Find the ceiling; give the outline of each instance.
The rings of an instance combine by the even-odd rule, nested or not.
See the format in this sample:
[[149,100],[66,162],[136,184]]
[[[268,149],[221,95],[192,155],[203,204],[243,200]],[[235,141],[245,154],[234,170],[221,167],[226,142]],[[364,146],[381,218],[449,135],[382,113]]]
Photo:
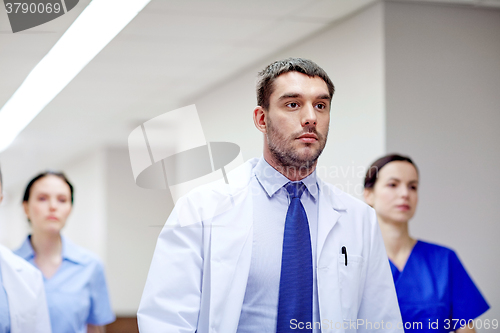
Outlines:
[[[24,182],[37,171],[50,167],[57,167],[96,148],[112,145],[126,146],[127,138],[131,130],[146,120],[170,110],[186,105],[185,102],[208,91],[212,87],[300,40],[316,33],[338,20],[359,10],[378,0],[254,0],[250,1],[210,0],[152,0],[122,32],[109,43],[25,129],[8,149],[0,154],[2,171],[9,175],[5,181],[4,188]],[[23,32],[12,34],[5,10],[0,9],[0,106],[4,105],[34,67],[45,55],[82,11],[90,1],[81,0],[74,9],[55,20]],[[500,0],[444,0],[439,2],[500,7]]]

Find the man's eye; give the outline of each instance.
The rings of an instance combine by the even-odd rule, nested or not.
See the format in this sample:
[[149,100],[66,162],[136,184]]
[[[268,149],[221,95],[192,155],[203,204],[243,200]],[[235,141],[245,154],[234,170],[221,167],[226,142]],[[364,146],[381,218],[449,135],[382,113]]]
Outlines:
[[287,106],[291,108],[295,108],[298,107],[298,103],[292,102],[293,103],[288,103]]
[[397,185],[393,183],[389,183],[388,186],[390,187],[394,187]]
[[327,107],[323,104],[319,104],[318,103],[317,108],[322,110],[326,108]]

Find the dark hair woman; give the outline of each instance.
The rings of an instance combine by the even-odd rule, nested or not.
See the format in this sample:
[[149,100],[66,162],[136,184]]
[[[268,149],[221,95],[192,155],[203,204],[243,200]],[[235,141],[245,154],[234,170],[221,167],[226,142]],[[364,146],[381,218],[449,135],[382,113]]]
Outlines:
[[15,253],[40,269],[44,277],[47,300],[53,332],[73,332],[77,333],[104,332],[103,325],[113,322],[115,318],[111,308],[102,263],[94,254],[72,243],[60,234],[72,209],[74,188],[63,173],[50,171],[39,174],[28,183],[23,199],[23,207],[32,228],[32,233]]
[[366,202],[376,210],[378,219],[392,271],[406,333],[427,331],[440,332],[475,332],[473,323],[470,322],[490,308],[462,265],[454,251],[445,247],[412,238],[409,234],[408,223],[415,213],[418,199],[419,174],[415,163],[408,157],[395,154],[391,154],[378,159],[371,165],[366,174],[364,196]]

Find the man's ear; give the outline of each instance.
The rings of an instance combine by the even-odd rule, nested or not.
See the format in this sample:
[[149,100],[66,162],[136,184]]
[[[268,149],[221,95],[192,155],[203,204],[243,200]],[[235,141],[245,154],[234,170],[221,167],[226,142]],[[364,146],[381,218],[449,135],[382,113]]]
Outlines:
[[267,131],[267,114],[262,106],[258,106],[254,109],[253,116],[254,123],[258,130],[262,132],[262,133],[266,133]]
[[3,195],[1,192],[0,194],[0,203],[1,203],[3,199]]
[[373,189],[369,189],[365,188],[363,194],[365,202],[372,207],[373,207],[374,201],[374,196]]

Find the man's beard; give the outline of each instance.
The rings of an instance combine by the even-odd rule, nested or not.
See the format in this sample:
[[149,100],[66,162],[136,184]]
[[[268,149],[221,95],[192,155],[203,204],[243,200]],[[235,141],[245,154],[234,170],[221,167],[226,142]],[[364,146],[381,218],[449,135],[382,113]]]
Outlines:
[[[317,132],[316,128],[311,126],[303,131],[291,135],[287,138],[275,128],[270,120],[268,121],[268,129],[266,134],[269,150],[273,157],[282,167],[302,169],[310,169],[320,156],[326,144],[328,132],[324,136]],[[313,133],[317,136],[319,145],[318,149],[309,156],[301,156],[293,147],[293,143],[296,138],[305,133]],[[312,144],[305,144],[312,146]]]

